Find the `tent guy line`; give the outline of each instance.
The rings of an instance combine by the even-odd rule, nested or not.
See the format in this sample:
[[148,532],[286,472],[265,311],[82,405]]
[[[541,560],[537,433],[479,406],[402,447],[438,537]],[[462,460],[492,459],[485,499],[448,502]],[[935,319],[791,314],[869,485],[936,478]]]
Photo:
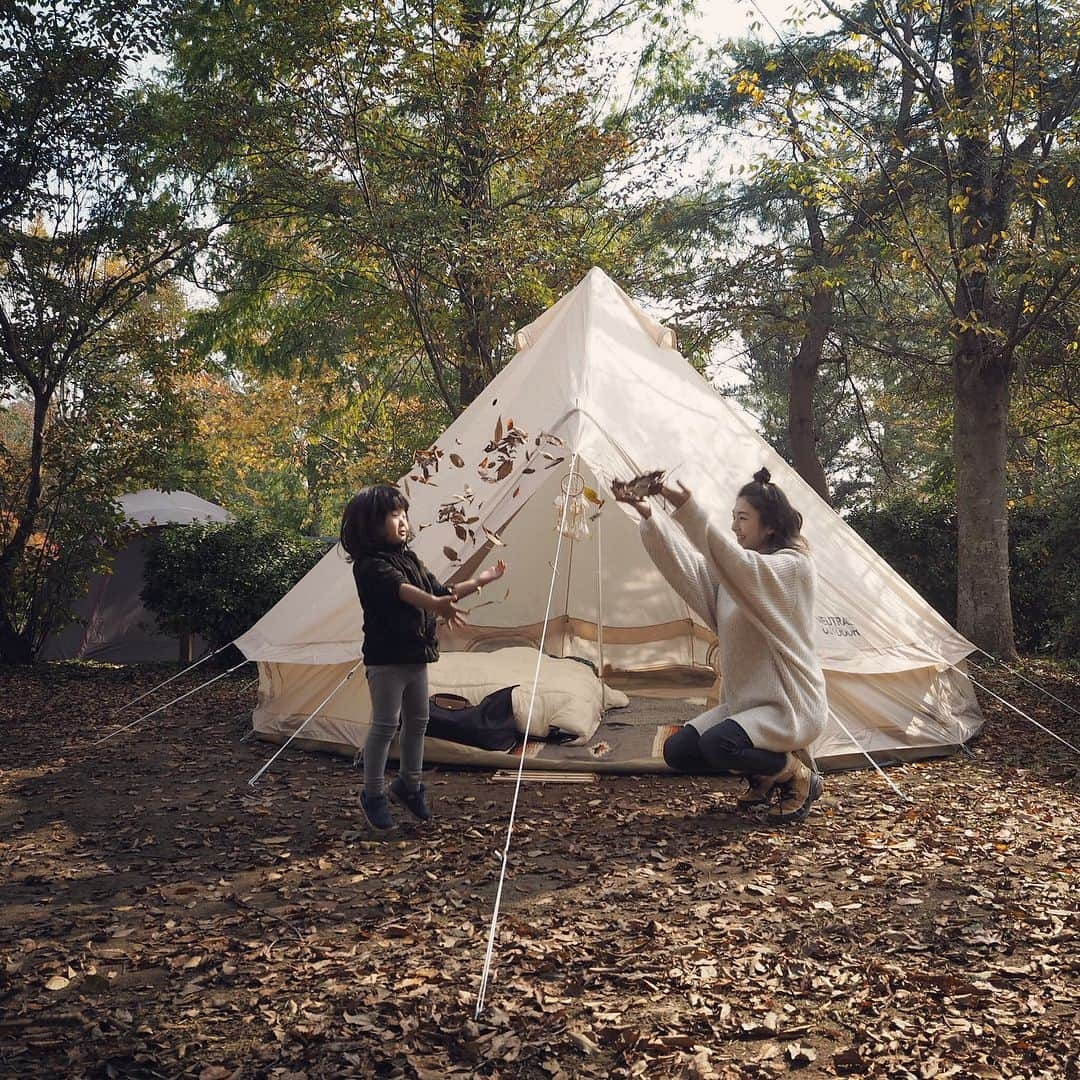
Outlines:
[[[532,687],[505,840],[480,984],[476,1000],[475,1018],[479,1020],[484,1006],[496,939],[497,925],[508,862],[511,841],[522,780],[530,730],[535,702],[548,625],[557,577],[557,572],[570,500],[566,497],[563,501],[542,632],[537,655]],[[576,470],[578,453],[575,449],[569,471],[572,476]]]
[[233,643],[231,642],[207,654],[184,669],[161,682],[156,686],[118,708],[109,718],[110,722],[126,709],[152,695],[160,689],[184,675],[227,648]]
[[1011,710],[1053,738],[1078,754],[1080,754],[1080,748],[1063,738],[999,695],[971,677],[971,682]]
[[313,711],[296,729],[285,742],[257,772],[249,779],[248,784],[253,787],[261,777],[314,717],[333,697],[343,685],[350,680],[362,661],[357,662]]
[[250,662],[246,659],[237,664],[184,694],[140,717],[115,731],[108,734],[91,744],[92,748],[100,745],[115,736],[131,729],[147,719],[220,680]]
[[904,793],[886,774],[878,763],[866,749],[861,746],[852,733],[833,711],[829,708],[829,714],[848,736],[852,743],[886,783],[898,796],[909,803],[916,800]]
[[[980,648],[976,647],[977,651],[1002,667],[1011,674],[1039,691],[1074,714],[1080,716],[1080,710],[1052,693],[1033,680],[1028,678],[998,658]],[[987,673],[987,669],[968,659],[970,663],[980,671]]]

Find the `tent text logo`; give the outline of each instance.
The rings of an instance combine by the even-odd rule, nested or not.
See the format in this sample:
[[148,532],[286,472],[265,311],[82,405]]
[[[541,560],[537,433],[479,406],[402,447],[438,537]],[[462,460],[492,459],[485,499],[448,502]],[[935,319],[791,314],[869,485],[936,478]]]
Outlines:
[[853,622],[842,616],[818,616],[817,619],[823,634],[827,636],[843,638],[861,637],[860,631]]

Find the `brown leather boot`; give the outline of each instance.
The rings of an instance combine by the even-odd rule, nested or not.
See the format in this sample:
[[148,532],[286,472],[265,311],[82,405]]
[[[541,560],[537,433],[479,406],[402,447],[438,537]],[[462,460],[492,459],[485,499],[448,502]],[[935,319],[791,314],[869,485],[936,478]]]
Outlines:
[[801,760],[792,753],[788,753],[784,768],[770,778],[779,795],[776,809],[768,815],[768,821],[778,824],[800,822],[806,819],[813,803],[819,799],[823,791],[823,781],[820,774],[812,770]]
[[736,805],[740,809],[747,809],[763,805],[769,801],[776,781],[774,775],[754,775],[750,774],[745,777],[747,788],[737,799]]

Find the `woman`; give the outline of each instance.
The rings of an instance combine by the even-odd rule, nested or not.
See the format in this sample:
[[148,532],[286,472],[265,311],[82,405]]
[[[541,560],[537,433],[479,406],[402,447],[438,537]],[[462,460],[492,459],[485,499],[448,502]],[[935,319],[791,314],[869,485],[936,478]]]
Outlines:
[[648,553],[673,588],[718,634],[724,699],[717,707],[695,718],[665,741],[664,758],[676,771],[733,773],[747,777],[748,789],[738,805],[751,806],[777,801],[769,820],[782,823],[804,820],[823,789],[821,777],[804,762],[805,750],[823,730],[827,709],[824,678],[812,643],[816,573],[801,531],[802,519],[763,467],[739,492],[731,515],[734,540],[712,522],[680,481],[677,490],[662,484],[660,492],[675,508],[670,519],[657,513],[627,485],[615,485],[617,498],[634,506],[642,517],[641,536]]

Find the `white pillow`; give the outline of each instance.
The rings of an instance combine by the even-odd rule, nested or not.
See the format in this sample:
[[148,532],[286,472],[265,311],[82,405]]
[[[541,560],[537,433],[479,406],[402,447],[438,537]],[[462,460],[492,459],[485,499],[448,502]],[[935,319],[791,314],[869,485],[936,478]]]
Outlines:
[[[630,704],[627,696],[619,691],[604,687],[588,665],[569,659],[544,656],[540,659],[539,677],[536,681],[538,650],[524,646],[501,649],[491,652],[443,653],[439,661],[429,667],[429,693],[457,693],[474,705],[496,689],[515,685],[512,700],[517,729],[524,734],[527,720],[530,737],[546,738],[553,726],[575,735],[575,743],[585,743],[594,734],[601,720],[603,708],[620,708]],[[533,702],[534,682],[537,688]]]

